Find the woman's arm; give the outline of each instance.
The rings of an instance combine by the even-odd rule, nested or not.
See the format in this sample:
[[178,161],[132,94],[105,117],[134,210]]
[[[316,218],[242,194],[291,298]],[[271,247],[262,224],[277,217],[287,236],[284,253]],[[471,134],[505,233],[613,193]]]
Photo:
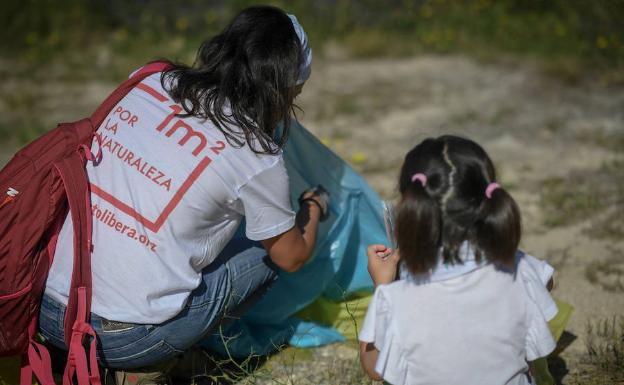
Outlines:
[[[286,232],[274,237],[261,242],[268,252],[272,262],[282,269],[288,272],[294,272],[301,268],[308,260],[312,254],[314,249],[318,227],[322,213],[320,208],[327,204],[314,191],[303,195],[304,199],[296,216],[296,225]],[[309,200],[313,199],[316,203]]]
[[366,374],[373,380],[378,381],[382,381],[383,379],[374,369],[378,357],[379,351],[375,348],[374,343],[360,342],[360,361],[363,369]]

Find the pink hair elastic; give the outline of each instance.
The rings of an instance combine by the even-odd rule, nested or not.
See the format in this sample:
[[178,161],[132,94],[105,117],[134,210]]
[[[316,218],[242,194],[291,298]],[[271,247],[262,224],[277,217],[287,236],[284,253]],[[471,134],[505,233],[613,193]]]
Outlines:
[[488,199],[491,199],[492,195],[493,192],[497,189],[501,187],[498,183],[494,182],[490,183],[489,183],[485,191],[485,194]]
[[411,181],[413,182],[420,181],[423,187],[425,187],[427,182],[427,177],[425,174],[421,173],[416,173],[411,177]]

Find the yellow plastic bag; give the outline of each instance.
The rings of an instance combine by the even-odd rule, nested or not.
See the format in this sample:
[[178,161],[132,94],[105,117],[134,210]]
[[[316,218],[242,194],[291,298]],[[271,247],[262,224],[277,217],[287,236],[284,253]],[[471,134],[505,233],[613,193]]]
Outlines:
[[555,341],[558,341],[561,337],[565,329],[574,310],[573,306],[556,298],[553,297],[556,303],[558,308],[558,312],[554,318],[548,322],[550,330],[552,334]]
[[[560,300],[553,298],[557,304],[558,312],[554,318],[547,323],[555,341],[559,341],[568,323],[574,309],[573,306]],[[536,381],[537,385],[555,385],[555,381],[550,372],[548,366],[547,358],[545,357],[532,362],[532,374]],[[560,352],[556,349],[550,356],[555,356]]]
[[363,320],[372,297],[369,293],[362,296],[341,302],[337,302],[321,297],[311,304],[296,314],[296,317],[305,320],[310,320],[334,327],[340,333],[349,340],[357,340],[357,333],[362,324]]

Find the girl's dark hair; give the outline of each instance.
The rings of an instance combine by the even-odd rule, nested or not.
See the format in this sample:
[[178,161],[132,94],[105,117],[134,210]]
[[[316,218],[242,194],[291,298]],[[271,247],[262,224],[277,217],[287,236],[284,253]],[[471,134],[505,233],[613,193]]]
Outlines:
[[[231,145],[241,147],[248,144],[255,153],[276,154],[286,141],[289,128],[294,96],[294,88],[303,58],[300,41],[289,17],[280,9],[269,6],[254,6],[241,11],[223,32],[206,41],[200,46],[194,65],[190,67],[178,64],[161,76],[161,83],[173,99],[182,105],[187,115],[210,120],[224,135]],[[276,133],[276,127],[282,122],[283,129]]]
[[[464,241],[468,241],[474,249],[478,261],[484,256],[488,261],[513,268],[515,255],[521,236],[521,219],[519,210],[513,198],[502,188],[495,189],[488,200],[485,191],[489,183],[496,181],[495,169],[486,152],[476,142],[456,136],[443,136],[435,139],[426,139],[407,154],[401,170],[399,189],[402,197],[397,209],[397,238],[403,262],[411,273],[424,273],[436,266],[440,249],[445,263],[461,263],[458,250]],[[411,181],[415,173],[422,173],[428,178],[424,187],[419,180]]]

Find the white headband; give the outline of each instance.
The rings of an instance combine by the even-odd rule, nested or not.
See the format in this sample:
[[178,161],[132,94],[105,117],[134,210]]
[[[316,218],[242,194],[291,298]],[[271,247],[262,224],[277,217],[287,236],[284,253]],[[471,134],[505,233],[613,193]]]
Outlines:
[[293,26],[300,41],[304,60],[299,70],[299,76],[297,80],[296,84],[299,85],[303,84],[309,78],[311,73],[312,55],[312,51],[308,43],[308,39],[306,34],[302,27],[295,16],[289,13],[288,15],[292,22]]

